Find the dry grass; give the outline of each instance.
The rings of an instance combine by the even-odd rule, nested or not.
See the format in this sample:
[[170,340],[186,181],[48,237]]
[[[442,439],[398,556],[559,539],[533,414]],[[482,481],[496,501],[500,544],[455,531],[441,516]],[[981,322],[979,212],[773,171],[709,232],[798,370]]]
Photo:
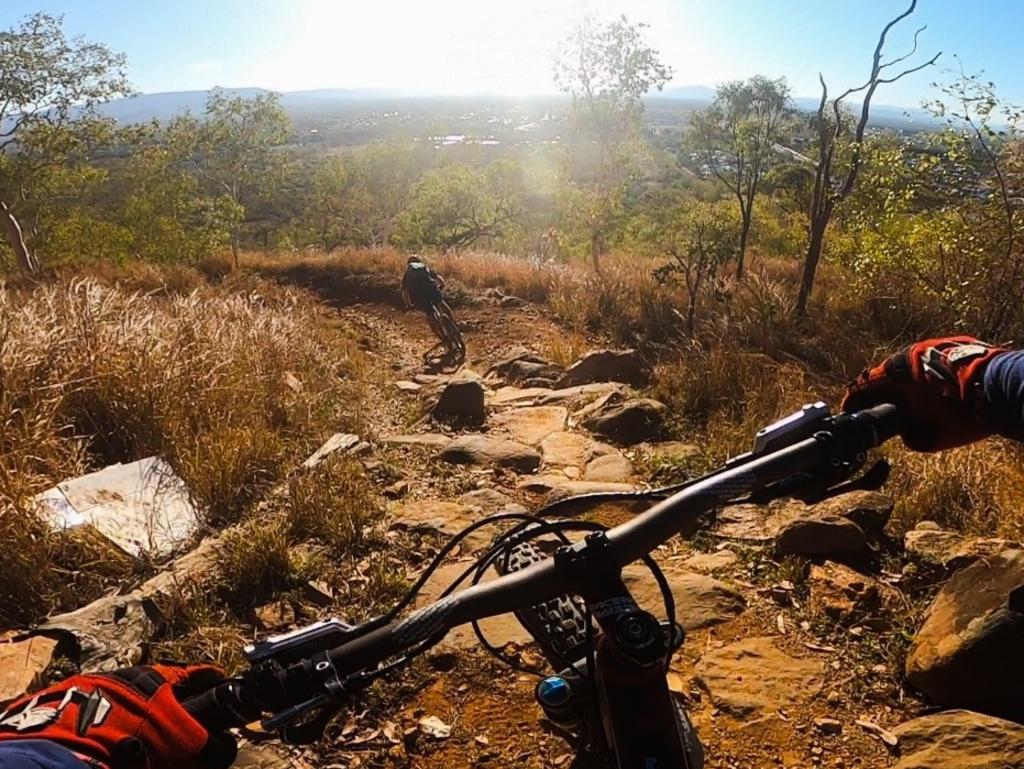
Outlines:
[[[5,577],[28,574],[27,563],[42,577],[23,576],[27,597],[20,605],[0,609],[0,620],[25,621],[54,608],[66,608],[93,596],[95,570],[73,568],[63,556],[73,545],[58,540],[25,510],[29,497],[61,480],[108,464],[158,454],[171,461],[215,527],[238,519],[246,509],[333,430],[360,430],[362,355],[349,337],[322,324],[314,301],[246,276],[234,288],[202,286],[202,276],[183,278],[173,269],[170,274],[190,292],[140,293],[106,285],[98,278],[64,280],[32,288],[0,290],[0,499],[3,503],[0,526],[18,532],[0,541],[0,559]],[[78,563],[101,560],[78,547]]]
[[328,547],[335,553],[346,553],[363,544],[366,536],[366,529],[379,519],[383,511],[382,502],[374,484],[367,476],[361,463],[354,459],[342,456],[330,459],[308,472],[296,475],[290,480],[287,507],[287,518],[290,536],[297,541],[313,540]]

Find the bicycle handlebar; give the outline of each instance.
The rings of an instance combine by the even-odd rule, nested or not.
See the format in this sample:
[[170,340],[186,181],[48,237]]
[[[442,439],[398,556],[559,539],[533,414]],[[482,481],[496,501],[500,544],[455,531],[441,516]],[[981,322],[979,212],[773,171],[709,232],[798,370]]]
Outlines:
[[[787,419],[771,427],[792,442],[788,444],[767,435],[761,455],[756,451],[687,487],[629,521],[606,532],[601,538],[601,559],[620,568],[648,554],[687,525],[718,506],[795,477],[831,478],[863,463],[866,452],[900,433],[901,421],[894,405],[883,405],[850,414],[831,416],[821,403],[825,413],[803,418],[798,425]],[[279,704],[284,689],[291,696],[291,686],[307,690],[299,698],[308,695],[307,706],[322,705],[346,693],[343,681],[425,642],[437,640],[454,627],[546,601],[562,594],[579,592],[586,583],[586,572],[576,555],[582,552],[579,546],[561,548],[554,557],[488,582],[454,593],[399,620],[291,662],[273,677],[278,691],[268,699]],[[276,707],[244,679],[230,690],[222,689],[217,696],[206,697],[205,708],[224,710],[224,702],[230,702],[238,713],[252,714],[256,707],[272,711]],[[281,713],[270,721],[280,721]]]

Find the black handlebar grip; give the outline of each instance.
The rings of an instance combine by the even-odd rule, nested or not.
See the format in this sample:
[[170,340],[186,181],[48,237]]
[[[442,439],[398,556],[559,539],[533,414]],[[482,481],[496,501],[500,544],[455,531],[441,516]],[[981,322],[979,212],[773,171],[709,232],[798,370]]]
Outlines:
[[872,431],[869,441],[871,447],[876,447],[889,440],[903,433],[906,427],[904,414],[894,404],[881,404],[855,413],[854,418],[865,423]]
[[259,710],[243,700],[241,682],[237,680],[228,680],[201,693],[185,699],[181,703],[183,708],[205,728],[210,732],[220,732],[228,729],[241,727],[259,718],[261,714]]

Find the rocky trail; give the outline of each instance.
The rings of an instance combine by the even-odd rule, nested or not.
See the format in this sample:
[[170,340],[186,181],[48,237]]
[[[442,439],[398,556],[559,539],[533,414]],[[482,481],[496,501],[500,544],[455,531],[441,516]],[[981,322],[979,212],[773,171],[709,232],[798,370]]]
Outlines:
[[[709,529],[670,542],[653,554],[668,578],[688,638],[671,662],[671,690],[686,703],[707,750],[707,766],[712,767],[1024,767],[1024,729],[1019,694],[1024,672],[1019,650],[1024,633],[1024,551],[1004,540],[971,540],[926,524],[896,542],[884,530],[894,503],[882,494],[855,492],[812,507],[787,502],[723,509]],[[374,432],[339,447],[358,452],[388,499],[385,536],[391,547],[416,548],[424,564],[445,539],[481,517],[498,511],[531,510],[550,500],[585,491],[643,488],[659,468],[685,468],[702,448],[664,433],[665,407],[645,395],[646,372],[635,352],[595,350],[567,369],[549,359],[566,332],[538,309],[484,297],[457,312],[466,330],[468,360],[455,372],[428,371],[420,355],[433,343],[422,317],[379,303],[338,308],[338,321],[356,328],[375,371],[365,420]],[[482,650],[470,628],[450,634],[425,660],[338,726],[337,740],[318,754],[267,747],[249,748],[241,765],[315,765],[335,767],[582,767],[532,699],[536,678],[507,669]],[[127,647],[145,645],[144,628],[131,635],[125,618],[145,614],[147,597],[213,558],[214,543],[207,542],[137,589],[50,621],[35,636],[4,646],[7,656],[37,654],[45,661],[50,637],[74,633],[87,667],[125,660]],[[525,663],[541,661],[525,632],[510,614],[481,623],[488,639]],[[419,604],[435,599],[496,533],[484,531],[467,539],[425,589]],[[641,604],[658,613],[659,589],[644,570],[630,566],[624,577]],[[574,513],[612,525],[638,512],[626,505]]]

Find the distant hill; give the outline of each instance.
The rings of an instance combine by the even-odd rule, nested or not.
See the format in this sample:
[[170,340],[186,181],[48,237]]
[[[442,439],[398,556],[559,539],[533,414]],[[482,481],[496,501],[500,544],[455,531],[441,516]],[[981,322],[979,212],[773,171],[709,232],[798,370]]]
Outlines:
[[[478,98],[489,101],[500,100],[493,96],[431,96],[393,89],[354,88],[350,89],[322,89],[284,92],[281,96],[282,106],[292,114],[306,114],[326,109],[353,109],[371,102],[397,99],[423,102],[453,100],[471,102]],[[154,119],[164,121],[184,113],[203,114],[209,91],[197,90],[146,94],[115,100],[101,106],[100,113],[125,124],[144,122]],[[874,104],[872,108],[872,125],[908,129],[934,127],[942,123],[924,110]],[[710,103],[715,96],[715,89],[706,85],[671,86],[662,91],[651,94],[646,98],[664,103],[679,102],[681,106],[692,108]],[[814,111],[819,101],[813,98],[795,98],[794,103],[801,111]],[[234,94],[250,97],[267,92],[267,88],[226,88]]]

